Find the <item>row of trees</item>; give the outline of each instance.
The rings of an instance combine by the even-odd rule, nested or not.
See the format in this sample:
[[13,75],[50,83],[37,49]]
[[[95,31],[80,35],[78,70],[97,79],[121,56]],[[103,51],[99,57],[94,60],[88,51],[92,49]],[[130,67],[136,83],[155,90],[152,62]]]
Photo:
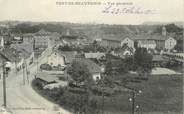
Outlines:
[[95,41],[91,44],[87,45],[80,47],[82,46],[75,46],[77,45],[73,46],[68,45],[60,46],[59,46],[58,50],[63,51],[73,51],[82,52],[80,51],[87,52],[106,52],[107,49],[101,46]]
[[[151,54],[149,54],[145,48],[137,48],[134,55],[121,60],[115,64],[116,66],[116,72],[122,73],[126,73],[131,70],[131,71],[135,71],[142,75],[146,73],[150,73],[152,68],[152,58],[153,58]],[[113,67],[114,67],[113,65],[113,61],[109,59],[109,60],[107,59],[105,71],[107,72],[104,72],[108,75],[112,75],[114,70]]]
[[[177,26],[174,24],[169,24],[165,26],[166,29],[168,33],[176,33],[177,35],[181,35],[183,30],[184,29]],[[162,27],[164,26],[161,26],[157,27],[154,31],[154,33],[160,33],[161,35],[162,31]]]
[[32,25],[28,23],[22,23],[17,25],[13,28],[12,28],[11,32],[16,33],[33,33],[38,32],[40,29],[44,29],[50,32],[56,32],[61,33],[66,30],[65,29],[63,26],[56,24],[44,24]]

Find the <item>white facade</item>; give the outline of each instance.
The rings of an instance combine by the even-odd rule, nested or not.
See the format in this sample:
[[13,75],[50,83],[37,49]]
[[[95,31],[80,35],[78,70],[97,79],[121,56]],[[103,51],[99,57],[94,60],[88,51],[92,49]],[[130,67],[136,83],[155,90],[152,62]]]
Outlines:
[[101,79],[101,77],[100,73],[93,73],[92,76],[94,81],[98,81],[96,80]]
[[64,68],[65,64],[65,57],[58,53],[54,52],[55,53],[52,53],[50,57],[48,59],[48,64],[52,66],[63,66]]
[[121,41],[121,47],[125,44],[127,44],[127,46],[134,49],[134,41],[127,37],[126,39],[125,37],[125,39]]
[[138,42],[138,47],[140,47],[148,49],[155,49],[156,47],[156,42],[155,41],[151,41],[143,40],[144,41],[141,40],[139,41]]
[[174,48],[176,44],[177,43],[175,39],[171,37],[170,37],[166,40],[165,41],[165,49],[170,50]]

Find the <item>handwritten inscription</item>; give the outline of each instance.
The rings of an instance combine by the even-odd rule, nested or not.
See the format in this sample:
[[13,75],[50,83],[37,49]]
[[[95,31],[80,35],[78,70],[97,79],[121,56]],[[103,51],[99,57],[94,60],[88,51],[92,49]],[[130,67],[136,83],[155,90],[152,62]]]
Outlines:
[[102,11],[102,13],[109,14],[156,14],[156,10],[146,9],[142,7],[135,6],[131,5],[133,6],[120,6],[112,5],[108,5],[107,7],[106,5]]

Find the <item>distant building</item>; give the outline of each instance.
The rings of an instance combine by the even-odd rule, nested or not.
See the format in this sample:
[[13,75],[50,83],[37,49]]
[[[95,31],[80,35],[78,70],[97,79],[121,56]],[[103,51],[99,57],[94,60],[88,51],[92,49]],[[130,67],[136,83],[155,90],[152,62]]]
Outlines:
[[58,83],[62,82],[64,82],[59,79],[60,77],[58,75],[50,74],[46,72],[39,72],[41,73],[37,73],[36,76],[36,77],[42,86],[43,87],[50,84]]
[[162,28],[162,35],[165,36],[167,35],[167,31],[164,25]]
[[21,34],[12,34],[10,35],[14,38],[11,40],[11,43],[15,43],[13,44],[19,43],[19,44],[23,42],[23,38]]
[[43,48],[44,49],[52,46],[54,42],[52,38],[51,40],[51,33],[49,32],[44,31],[46,30],[41,29],[41,30],[34,34],[34,44],[35,48]]
[[121,47],[123,47],[123,45],[126,45],[130,48],[134,48],[134,41],[128,37],[124,38],[126,39],[121,40]]
[[18,53],[20,57],[24,59],[24,63],[26,63],[26,65],[29,65],[33,63],[34,61],[34,56],[33,45],[31,44],[27,44],[23,43],[21,44],[12,44],[11,47],[12,48],[16,50],[17,50]]
[[20,58],[19,54],[18,56],[18,52],[14,49],[10,48],[6,48],[0,51],[0,63],[1,63],[4,61],[2,60],[7,61],[12,63],[11,69],[14,69],[20,66],[22,69],[23,64],[22,63],[22,61],[24,59]]
[[53,52],[51,55],[51,56],[48,57],[48,64],[52,66],[52,67],[56,66],[55,67],[61,66],[59,67],[65,67],[65,59],[64,55],[60,54],[62,53],[57,52]]
[[99,60],[100,58],[105,57],[105,53],[100,53],[96,52],[98,53],[84,53],[85,58],[90,59],[95,59]]
[[120,40],[110,39],[104,39],[106,38],[102,39],[101,44],[101,46],[108,48],[117,48],[121,47],[121,41]]
[[51,56],[48,57],[48,64],[52,66],[52,67],[57,66],[65,67],[66,65],[70,63],[74,60],[77,53],[74,51],[56,51],[52,53]]
[[29,33],[27,34],[23,34],[23,43],[28,44],[28,43],[33,44],[34,42],[34,34]]
[[155,67],[163,67],[161,66],[165,64],[164,63],[168,62],[168,60],[162,57],[164,56],[161,55],[153,55],[152,62],[152,66]]
[[124,36],[118,36],[112,35],[108,35],[106,36],[102,36],[105,38],[102,38],[101,42],[101,46],[108,48],[119,48],[126,44],[128,46],[132,48],[134,48],[134,42],[130,37]]
[[140,47],[148,49],[155,49],[156,47],[156,42],[153,40],[139,40],[138,43],[138,47]]
[[86,66],[89,71],[92,75],[93,80],[97,81],[97,80],[101,79],[102,68],[92,61],[88,59],[76,59],[73,61],[76,61],[83,62]]
[[138,45],[138,47],[143,47],[149,49],[163,49],[170,50],[174,48],[176,44],[177,41],[173,38],[169,36],[157,35],[135,35],[134,38],[135,38],[134,41],[137,41]]
[[166,50],[170,50],[174,48],[176,46],[177,42],[174,38],[170,37],[167,37],[169,38],[165,40],[165,48]]
[[127,46],[128,47],[123,47],[119,49],[116,49],[111,52],[111,54],[118,57],[125,58],[125,57],[133,55],[134,51],[134,49]]

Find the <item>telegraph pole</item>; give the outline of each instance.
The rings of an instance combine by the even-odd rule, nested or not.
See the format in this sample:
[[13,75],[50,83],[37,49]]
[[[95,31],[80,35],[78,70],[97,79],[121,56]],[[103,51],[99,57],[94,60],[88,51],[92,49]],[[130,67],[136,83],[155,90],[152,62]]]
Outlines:
[[27,67],[27,63],[25,63],[26,69],[27,81],[29,85],[29,73]]
[[[132,114],[136,113],[135,112],[135,99],[136,95],[139,95],[143,92],[141,90],[137,91],[136,90],[132,90],[132,96],[133,97],[129,98],[129,101],[133,102],[132,103]],[[138,105],[137,104],[136,109],[138,109],[139,111],[140,106]]]
[[23,64],[23,85],[25,85],[25,64]]
[[7,104],[6,103],[6,74],[7,74],[5,66],[5,62],[3,60],[3,96],[4,104],[3,105],[6,109]]
[[132,114],[134,114],[135,104],[135,92],[132,92]]

